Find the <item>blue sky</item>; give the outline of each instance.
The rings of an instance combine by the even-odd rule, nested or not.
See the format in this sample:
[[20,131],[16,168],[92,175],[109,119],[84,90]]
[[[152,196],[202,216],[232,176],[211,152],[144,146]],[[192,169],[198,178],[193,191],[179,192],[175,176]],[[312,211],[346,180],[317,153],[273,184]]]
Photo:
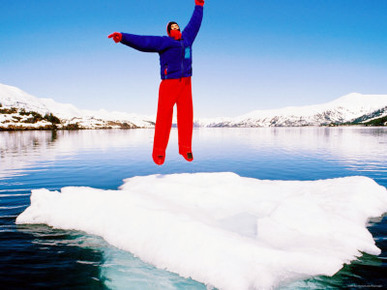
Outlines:
[[[267,109],[324,103],[352,92],[368,94],[387,94],[387,1],[377,0],[265,0],[206,0],[203,23],[193,48],[193,86],[195,117],[237,116],[257,109]],[[175,1],[169,0],[111,1],[87,0],[20,0],[16,1],[0,0],[0,83],[16,86],[40,98],[50,98],[63,103],[71,103],[82,109],[103,109],[155,115],[160,81],[158,55],[139,52],[121,44],[116,44],[106,36],[115,31],[147,35],[164,35],[167,21],[175,20],[183,27],[188,23],[194,7],[194,0]]]

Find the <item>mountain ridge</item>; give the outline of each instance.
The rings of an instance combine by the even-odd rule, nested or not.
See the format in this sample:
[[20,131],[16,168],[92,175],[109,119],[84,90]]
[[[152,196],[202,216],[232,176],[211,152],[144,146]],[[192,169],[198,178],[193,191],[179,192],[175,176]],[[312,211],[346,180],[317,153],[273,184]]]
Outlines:
[[[197,125],[203,127],[277,127],[312,126],[347,125],[352,124],[362,124],[358,122],[353,123],[356,119],[369,115],[380,110],[379,118],[387,115],[387,95],[365,95],[357,93],[351,93],[329,102],[316,105],[299,106],[299,107],[294,106],[268,110],[256,110],[243,115],[232,118],[217,118],[201,119]],[[363,121],[367,121],[367,117]]]
[[[58,103],[52,99],[38,98],[27,93],[16,87],[0,84],[0,129],[72,129],[141,128],[154,128],[155,117],[121,112],[109,112],[103,109],[96,111],[79,109],[71,104]],[[386,126],[387,106],[387,95],[368,95],[357,93],[350,93],[332,101],[323,104],[302,106],[293,106],[269,110],[255,110],[237,117],[203,118],[195,121],[195,127],[288,127],[313,126],[360,125],[371,125]]]
[[[5,108],[14,108],[30,112],[35,112],[41,115],[52,114],[61,120],[60,124],[56,124],[56,128],[92,129],[119,128],[143,128],[152,127],[154,122],[152,117],[120,112],[109,112],[105,110],[92,111],[90,110],[82,110],[71,104],[58,103],[52,99],[44,98],[38,98],[27,93],[16,87],[5,85],[0,83],[0,104]],[[31,125],[21,124],[24,122],[13,122],[19,118],[20,112],[18,112],[8,118],[0,118],[0,122],[2,128],[15,126],[19,127],[25,127],[32,130]],[[50,124],[44,124],[47,126]]]

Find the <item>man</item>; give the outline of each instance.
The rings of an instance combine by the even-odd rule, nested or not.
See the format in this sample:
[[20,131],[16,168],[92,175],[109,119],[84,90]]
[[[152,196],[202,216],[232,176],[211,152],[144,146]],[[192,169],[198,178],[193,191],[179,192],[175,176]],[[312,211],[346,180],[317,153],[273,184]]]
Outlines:
[[202,21],[204,0],[195,0],[195,8],[192,16],[188,24],[181,33],[179,25],[175,22],[168,22],[167,29],[168,36],[144,36],[115,32],[107,37],[112,38],[116,43],[120,42],[135,49],[145,52],[155,52],[159,53],[161,67],[160,72],[162,81],[159,90],[159,96],[152,157],[154,161],[157,165],[163,165],[165,158],[165,154],[172,124],[173,110],[175,103],[177,107],[177,117],[178,135],[179,153],[189,162],[193,161],[192,147],[193,113],[191,81],[192,71],[192,46],[200,27]]

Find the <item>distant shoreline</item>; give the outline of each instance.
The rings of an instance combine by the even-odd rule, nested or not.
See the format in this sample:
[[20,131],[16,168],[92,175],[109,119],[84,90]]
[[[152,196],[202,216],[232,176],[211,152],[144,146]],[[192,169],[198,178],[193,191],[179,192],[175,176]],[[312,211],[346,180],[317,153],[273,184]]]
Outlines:
[[[96,128],[80,128],[82,127],[75,128],[74,127],[68,128],[55,128],[51,126],[40,127],[36,128],[29,127],[15,126],[5,128],[0,126],[0,132],[33,131],[78,131],[91,130],[89,131],[98,130],[132,130],[145,129],[150,130],[155,128],[149,127],[123,128],[104,127]],[[253,129],[274,128],[328,128],[351,127],[363,127],[365,128],[370,127],[377,128],[375,127],[386,128],[387,125],[382,125],[360,124],[342,124],[338,125],[330,124],[332,125],[310,126],[281,126],[259,127],[234,127],[230,126],[218,127],[196,127],[194,128],[218,129],[222,128],[227,129]]]

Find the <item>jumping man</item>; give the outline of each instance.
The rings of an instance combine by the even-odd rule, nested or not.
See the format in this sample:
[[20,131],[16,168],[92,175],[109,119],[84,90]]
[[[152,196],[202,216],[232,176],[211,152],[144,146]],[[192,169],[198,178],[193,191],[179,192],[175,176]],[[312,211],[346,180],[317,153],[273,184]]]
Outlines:
[[179,153],[189,162],[193,161],[192,146],[193,118],[192,91],[191,87],[192,65],[192,46],[200,27],[202,21],[204,0],[195,0],[195,8],[192,17],[182,33],[178,24],[172,21],[167,24],[167,30],[168,36],[143,36],[125,33],[115,32],[108,36],[113,39],[116,43],[120,42],[135,49],[145,52],[159,52],[161,69],[160,70],[162,80],[160,84],[157,114],[154,139],[153,152],[152,156],[154,161],[157,165],[163,165],[165,158],[165,154],[168,143],[172,122],[174,105],[176,104],[177,108],[177,117],[178,135]]

